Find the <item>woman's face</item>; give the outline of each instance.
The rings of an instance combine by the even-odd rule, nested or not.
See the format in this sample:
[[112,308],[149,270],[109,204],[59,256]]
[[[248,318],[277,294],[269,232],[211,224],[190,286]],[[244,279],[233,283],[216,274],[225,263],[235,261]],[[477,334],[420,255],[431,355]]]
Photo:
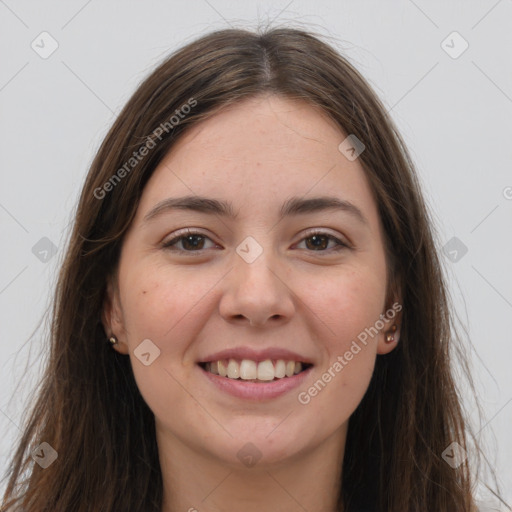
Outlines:
[[[290,460],[312,451],[333,435],[344,441],[348,420],[367,390],[377,354],[389,352],[396,345],[385,343],[385,334],[396,321],[381,321],[392,304],[386,304],[386,266],[382,232],[377,209],[361,164],[338,148],[346,136],[319,110],[305,103],[272,96],[260,96],[239,103],[192,128],[162,161],[145,187],[133,224],[123,242],[116,285],[110,286],[105,308],[106,330],[119,338],[118,351],[129,355],[139,390],[155,416],[158,438],[231,465],[247,464],[250,456],[260,464]],[[218,360],[225,360],[227,377],[208,372],[199,363],[212,362],[211,372],[225,372]],[[281,374],[300,370],[292,361],[312,364],[308,370],[289,377]],[[325,207],[323,199],[340,200],[345,208]],[[186,196],[178,208],[169,203]],[[187,238],[187,228],[195,234]],[[258,382],[246,380],[259,376]]]

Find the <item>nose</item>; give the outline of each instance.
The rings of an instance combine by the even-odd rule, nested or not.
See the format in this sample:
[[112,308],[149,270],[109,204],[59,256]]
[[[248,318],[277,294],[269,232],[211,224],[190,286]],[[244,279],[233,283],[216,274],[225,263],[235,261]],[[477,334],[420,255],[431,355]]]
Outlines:
[[236,254],[234,267],[224,281],[224,290],[219,307],[220,314],[226,321],[231,322],[247,323],[251,326],[264,327],[272,320],[272,326],[276,322],[285,323],[291,319],[295,310],[293,288],[289,275],[283,267],[277,264],[276,259],[265,255],[271,252],[267,249],[254,261],[249,263]]

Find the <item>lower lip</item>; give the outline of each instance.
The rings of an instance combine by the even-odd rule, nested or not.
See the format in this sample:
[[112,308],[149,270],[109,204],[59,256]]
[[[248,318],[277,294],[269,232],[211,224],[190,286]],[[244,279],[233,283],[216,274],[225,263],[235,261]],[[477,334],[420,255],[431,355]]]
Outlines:
[[302,384],[309,375],[313,367],[313,365],[301,372],[290,377],[286,377],[276,380],[260,383],[248,382],[241,380],[232,379],[208,372],[198,365],[202,373],[215,385],[221,390],[231,395],[239,398],[257,401],[261,401],[278,397],[292,390]]

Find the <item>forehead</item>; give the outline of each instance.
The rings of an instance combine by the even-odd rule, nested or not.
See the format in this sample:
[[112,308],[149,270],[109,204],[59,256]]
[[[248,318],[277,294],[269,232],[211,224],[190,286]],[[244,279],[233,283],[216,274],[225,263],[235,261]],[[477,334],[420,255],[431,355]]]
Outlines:
[[188,195],[201,195],[231,202],[241,214],[253,215],[277,210],[288,197],[297,196],[303,197],[332,195],[358,204],[372,223],[377,222],[376,208],[364,170],[357,160],[351,161],[337,148],[347,135],[319,108],[302,101],[273,96],[260,96],[236,103],[194,126],[179,139],[154,172],[144,191],[140,206],[141,216],[157,203],[169,197]]

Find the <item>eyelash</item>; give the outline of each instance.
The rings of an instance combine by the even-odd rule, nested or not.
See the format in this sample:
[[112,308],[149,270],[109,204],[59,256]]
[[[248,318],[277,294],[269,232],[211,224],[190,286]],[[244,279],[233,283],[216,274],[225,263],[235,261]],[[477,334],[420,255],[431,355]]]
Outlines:
[[[179,234],[172,239],[163,243],[162,248],[172,251],[192,254],[196,253],[200,254],[207,249],[200,249],[196,251],[189,251],[182,249],[176,249],[171,247],[173,245],[189,236],[199,236],[205,239],[209,239],[210,238],[200,232],[191,230],[188,230],[184,233]],[[301,239],[301,242],[306,239],[316,236],[325,236],[330,240],[337,242],[338,246],[334,248],[316,251],[312,250],[307,252],[329,253],[341,251],[341,250],[350,248],[350,246],[332,235],[322,231],[314,231],[309,233]]]

